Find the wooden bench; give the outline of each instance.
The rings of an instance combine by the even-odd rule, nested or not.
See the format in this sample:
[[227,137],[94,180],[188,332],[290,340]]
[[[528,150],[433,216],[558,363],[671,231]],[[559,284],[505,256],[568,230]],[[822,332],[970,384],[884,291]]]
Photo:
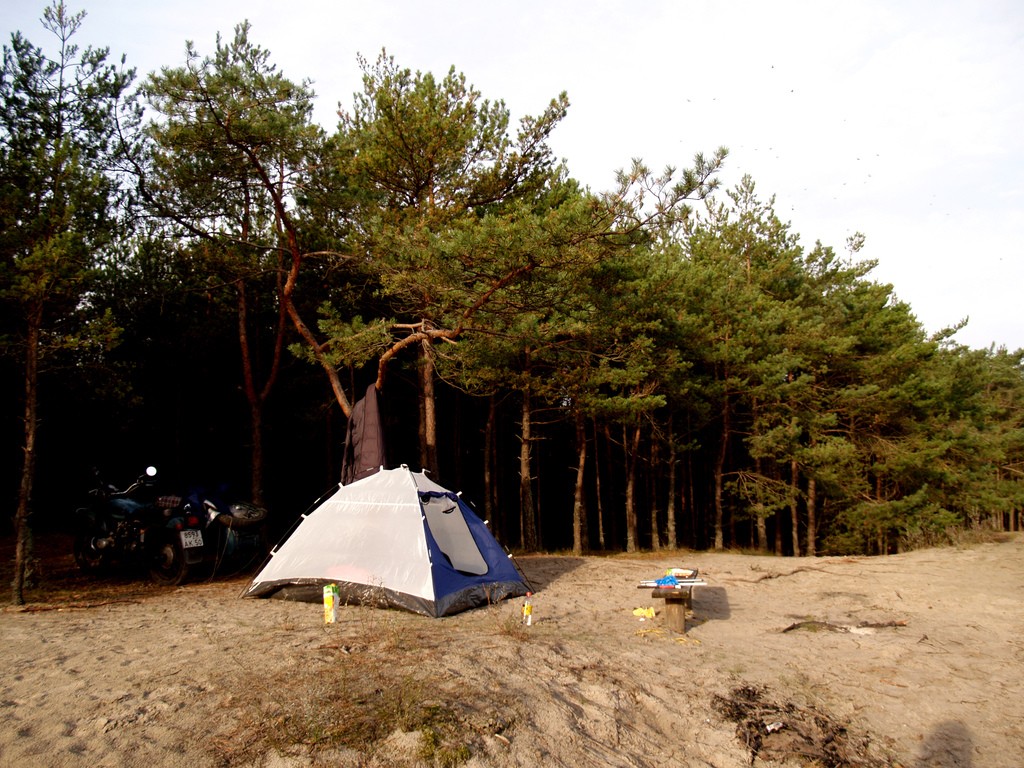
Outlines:
[[671,629],[684,635],[686,631],[686,614],[692,607],[692,591],[694,587],[701,586],[705,583],[704,582],[683,583],[677,586],[666,588],[654,588],[651,597],[665,600],[665,609],[664,616],[666,625]]

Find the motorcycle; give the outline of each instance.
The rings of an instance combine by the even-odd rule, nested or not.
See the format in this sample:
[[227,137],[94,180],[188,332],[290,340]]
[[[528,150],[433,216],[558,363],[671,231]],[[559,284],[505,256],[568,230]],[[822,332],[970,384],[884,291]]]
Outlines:
[[[182,552],[186,570],[193,570],[200,567],[215,573],[226,565],[238,569],[260,564],[269,552],[270,546],[267,528],[267,509],[247,502],[225,500],[222,493],[210,493],[197,488],[184,499],[180,516],[171,519],[172,527],[180,527]],[[178,560],[177,539],[166,540],[159,551],[158,566],[169,574],[174,571]]]
[[122,491],[98,479],[97,487],[90,492],[91,502],[76,511],[77,527],[74,543],[74,557],[81,570],[87,573],[105,572],[116,565],[145,567],[154,582],[164,585],[179,585],[200,569],[212,565],[214,571],[226,561],[247,558],[254,562],[268,551],[266,528],[267,511],[263,508],[243,503],[222,503],[195,493],[189,498],[155,494],[156,468],[151,467],[131,485]]

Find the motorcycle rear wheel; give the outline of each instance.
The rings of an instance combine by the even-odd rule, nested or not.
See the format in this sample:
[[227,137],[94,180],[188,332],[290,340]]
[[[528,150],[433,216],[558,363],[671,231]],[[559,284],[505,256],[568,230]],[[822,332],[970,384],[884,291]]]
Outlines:
[[178,586],[187,580],[189,573],[189,567],[185,559],[185,553],[181,542],[177,535],[169,535],[154,550],[150,559],[150,576],[153,581],[164,586]]

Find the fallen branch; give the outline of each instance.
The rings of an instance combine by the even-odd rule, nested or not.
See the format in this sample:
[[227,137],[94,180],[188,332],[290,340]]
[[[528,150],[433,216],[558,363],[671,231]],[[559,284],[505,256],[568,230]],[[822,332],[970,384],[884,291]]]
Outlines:
[[116,599],[85,603],[74,603],[52,604],[35,603],[18,606],[9,606],[4,608],[4,612],[29,613],[52,611],[79,610],[91,609],[108,605],[121,604],[141,604],[140,600],[120,599]]
[[826,572],[825,569],[813,567],[799,567],[791,571],[784,573],[768,573],[755,580],[754,583],[758,583],[763,581],[795,575],[795,574],[805,572]]
[[782,630],[783,633],[797,630],[820,631],[843,632],[847,632],[851,629],[846,626],[838,625],[816,620],[808,620],[795,623]]
[[812,631],[850,632],[856,629],[873,629],[896,628],[908,626],[906,620],[896,620],[884,622],[862,622],[854,626],[848,625],[839,625],[817,620],[804,620],[790,625],[781,631],[784,633],[802,629]]
[[878,622],[862,622],[858,624],[858,628],[873,628],[877,629],[886,628],[893,628],[906,627],[909,623],[905,620],[892,620],[894,621]]

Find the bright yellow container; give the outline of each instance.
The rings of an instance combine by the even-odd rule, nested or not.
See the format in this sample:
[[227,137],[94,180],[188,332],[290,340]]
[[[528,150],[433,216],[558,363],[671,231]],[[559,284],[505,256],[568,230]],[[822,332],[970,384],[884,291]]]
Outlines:
[[330,584],[323,587],[324,617],[325,624],[332,624],[336,622],[338,605],[340,596],[337,584]]

